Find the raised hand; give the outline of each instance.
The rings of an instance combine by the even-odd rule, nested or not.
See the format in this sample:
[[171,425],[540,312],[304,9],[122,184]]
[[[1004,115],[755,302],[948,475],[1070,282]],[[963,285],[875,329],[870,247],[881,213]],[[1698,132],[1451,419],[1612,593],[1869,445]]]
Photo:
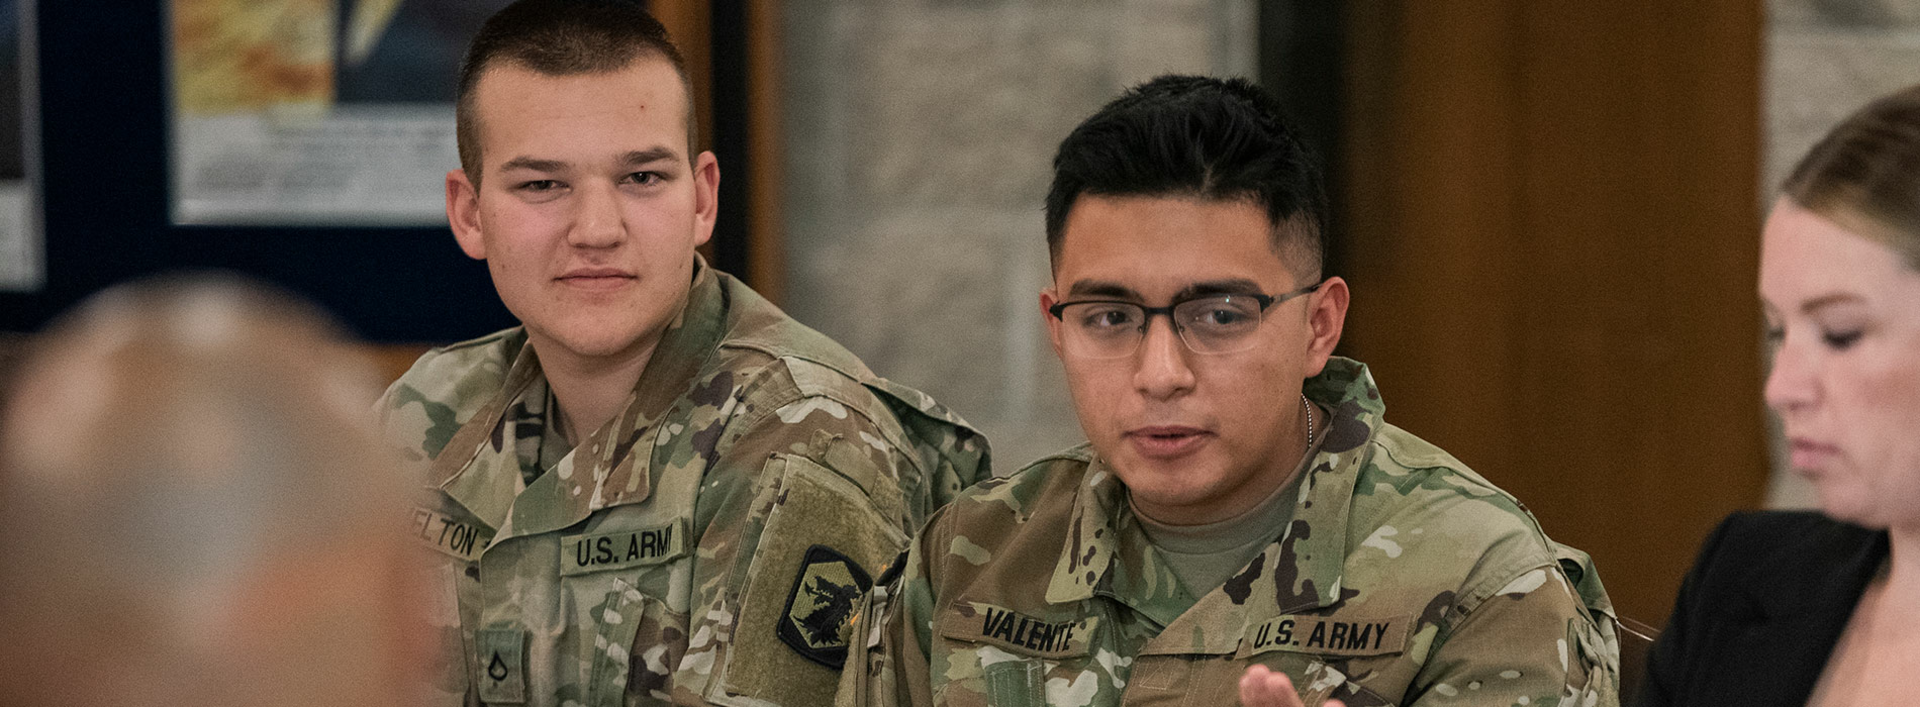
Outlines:
[[[1283,673],[1274,672],[1261,665],[1253,665],[1248,668],[1239,682],[1239,694],[1242,707],[1305,707],[1288,676]],[[1339,700],[1329,700],[1320,707],[1346,707]]]

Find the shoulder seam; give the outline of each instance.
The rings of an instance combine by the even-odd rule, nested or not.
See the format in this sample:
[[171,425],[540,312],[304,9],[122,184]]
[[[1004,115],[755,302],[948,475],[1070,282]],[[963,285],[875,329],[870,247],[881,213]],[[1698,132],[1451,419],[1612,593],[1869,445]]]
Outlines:
[[[891,448],[891,456],[902,459],[915,470],[924,473],[917,455],[906,453],[906,449],[891,433],[860,405],[828,393],[809,394],[795,389],[792,393],[779,395],[773,399],[774,403],[762,407],[727,425],[723,439],[733,439],[752,430],[765,423],[769,417],[790,406],[811,399],[828,400],[846,407],[850,414],[858,415],[868,427],[878,432]],[[720,448],[715,455],[723,455],[727,452]]]
[[[1471,614],[1500,590],[1530,571],[1543,568],[1560,573],[1559,563],[1551,552],[1543,553],[1530,553],[1509,563],[1510,569],[1490,574],[1488,579],[1473,585],[1462,587],[1463,594],[1456,597],[1456,601],[1449,611],[1455,617],[1448,622],[1449,634],[1452,627]],[[1571,581],[1562,574],[1562,580],[1571,585]]]
[[515,331],[518,326],[498,331],[476,338],[435,347],[428,350],[427,354],[444,353],[482,346],[494,343]]

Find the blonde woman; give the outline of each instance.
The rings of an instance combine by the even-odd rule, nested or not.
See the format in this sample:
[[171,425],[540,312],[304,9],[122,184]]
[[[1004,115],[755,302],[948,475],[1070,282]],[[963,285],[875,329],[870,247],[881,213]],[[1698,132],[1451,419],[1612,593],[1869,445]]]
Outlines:
[[1640,705],[1920,705],[1920,544],[1920,85],[1877,100],[1845,121],[1813,148],[1792,173],[1764,229],[1759,288],[1774,358],[1764,397],[1782,421],[1794,471],[1811,480],[1819,493],[1820,513],[1737,513],[1709,538],[1683,587],[1667,629],[1652,654]]

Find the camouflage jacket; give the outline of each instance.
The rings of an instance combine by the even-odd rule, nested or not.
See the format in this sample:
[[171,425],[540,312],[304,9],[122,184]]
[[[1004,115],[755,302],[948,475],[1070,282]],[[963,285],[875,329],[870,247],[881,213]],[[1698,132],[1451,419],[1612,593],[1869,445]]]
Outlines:
[[1117,479],[1086,446],[970,488],[932,520],[904,559],[864,601],[854,631],[866,654],[849,661],[839,695],[840,705],[1233,705],[1241,673],[1256,662],[1290,675],[1310,706],[1335,697],[1350,705],[1617,705],[1617,641],[1610,603],[1587,556],[1549,540],[1521,504],[1439,449],[1381,420],[1384,407],[1364,365],[1337,357],[1306,385],[1306,395],[1332,411],[1329,431],[1302,481],[1293,519],[1258,556],[1221,586],[1199,594],[1183,586],[1147,541]]
[[815,705],[830,701],[845,653],[844,626],[858,596],[930,513],[987,471],[988,451],[981,436],[924,394],[877,378],[840,346],[789,318],[743,285],[701,263],[685,310],[665,333],[622,412],[569,450],[546,425],[549,400],[537,357],[519,328],[429,352],[386,392],[379,407],[388,436],[429,474],[408,531],[433,551],[440,587],[433,613],[447,657],[434,689],[447,704],[612,705],[656,704]]

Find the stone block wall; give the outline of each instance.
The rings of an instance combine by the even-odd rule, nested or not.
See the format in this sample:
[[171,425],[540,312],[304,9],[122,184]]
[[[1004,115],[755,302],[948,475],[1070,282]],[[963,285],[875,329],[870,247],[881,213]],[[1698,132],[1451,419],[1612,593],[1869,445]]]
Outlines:
[[847,345],[882,375],[922,389],[959,411],[991,437],[1000,474],[1083,439],[1041,319],[1036,295],[1049,281],[1042,208],[1054,149],[1071,128],[1128,85],[1167,72],[1251,75],[1256,68],[1256,0],[795,0],[784,3],[787,311]]

